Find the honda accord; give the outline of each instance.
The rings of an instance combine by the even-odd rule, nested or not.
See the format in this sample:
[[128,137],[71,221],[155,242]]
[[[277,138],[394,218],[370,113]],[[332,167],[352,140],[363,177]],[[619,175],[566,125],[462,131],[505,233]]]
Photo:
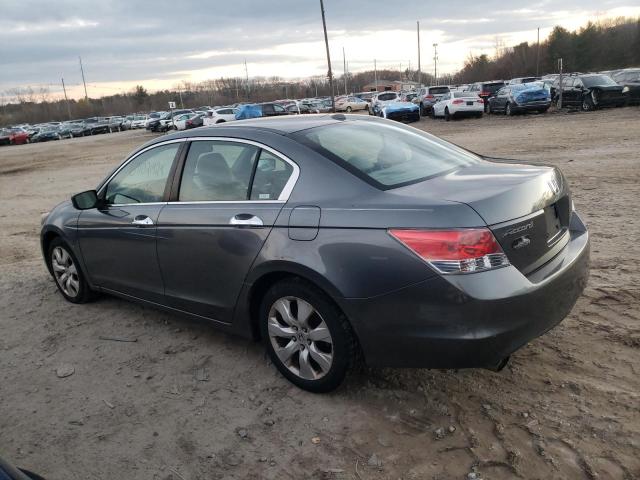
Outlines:
[[247,120],[159,137],[136,150],[95,188],[71,197],[42,218],[41,244],[46,264],[65,300],[83,304],[101,291],[205,320],[224,330],[263,341],[276,368],[298,387],[321,393],[338,387],[356,357],[373,366],[451,368],[480,367],[499,370],[514,351],[558,324],[569,313],[586,284],[589,261],[589,232],[574,209],[567,180],[557,168],[482,157],[415,128],[380,118],[334,114]]

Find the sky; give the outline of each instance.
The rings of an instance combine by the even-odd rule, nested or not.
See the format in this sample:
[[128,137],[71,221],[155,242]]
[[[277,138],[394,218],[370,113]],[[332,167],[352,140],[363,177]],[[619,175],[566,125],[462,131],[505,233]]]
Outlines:
[[[101,1],[75,0],[2,0],[0,20],[0,95],[7,99],[12,88],[46,88],[55,99],[62,95],[61,80],[64,76],[69,97],[78,98],[84,95],[78,57],[82,57],[89,96],[96,97],[131,91],[137,83],[151,91],[175,87],[183,81],[195,82],[222,77],[245,76],[245,59],[249,76],[276,76],[293,79],[326,74],[327,68],[319,0],[105,0]],[[343,47],[350,72],[373,69],[374,58],[379,68],[403,69],[417,66],[416,20],[421,22],[421,70],[433,72],[433,44],[438,43],[438,72],[452,73],[459,69],[469,54],[495,54],[496,45],[511,46],[523,41],[536,42],[537,27],[543,40],[556,24],[572,30],[594,20],[623,16],[640,16],[640,0],[481,0],[406,0],[397,3],[379,0],[324,0],[334,75],[343,74]]]

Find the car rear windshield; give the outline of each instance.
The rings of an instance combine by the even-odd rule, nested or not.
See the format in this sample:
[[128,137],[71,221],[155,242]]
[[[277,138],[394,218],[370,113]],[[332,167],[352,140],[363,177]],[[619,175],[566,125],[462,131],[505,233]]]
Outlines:
[[499,82],[495,83],[486,83],[482,85],[482,90],[494,93],[501,88],[505,86],[505,82]]
[[342,122],[304,130],[295,135],[298,140],[373,185],[384,190],[419,182],[431,177],[479,162],[480,158],[474,154],[419,130],[401,125],[367,122]]
[[429,89],[429,93],[432,94],[443,94],[448,93],[450,89],[449,88],[449,87],[444,86],[446,87],[430,87]]
[[454,93],[453,91],[454,98],[462,98],[477,97],[477,94],[473,92],[469,92],[465,91],[461,92],[459,91],[455,91]]

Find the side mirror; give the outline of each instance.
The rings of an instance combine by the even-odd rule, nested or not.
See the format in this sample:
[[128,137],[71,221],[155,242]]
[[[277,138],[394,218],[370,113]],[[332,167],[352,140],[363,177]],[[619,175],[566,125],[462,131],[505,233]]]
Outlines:
[[94,208],[98,205],[98,201],[97,192],[94,190],[90,190],[73,195],[71,199],[73,205],[76,209],[83,210]]

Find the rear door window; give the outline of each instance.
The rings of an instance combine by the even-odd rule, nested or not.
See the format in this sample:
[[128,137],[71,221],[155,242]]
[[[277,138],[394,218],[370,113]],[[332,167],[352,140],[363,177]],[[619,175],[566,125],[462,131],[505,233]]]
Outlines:
[[191,145],[185,163],[179,193],[179,201],[187,202],[200,201],[242,201],[248,199],[249,187],[256,159],[260,150],[257,146],[236,142],[212,141],[194,141]]
[[282,159],[266,150],[261,150],[254,177],[250,195],[250,200],[277,200],[282,192],[293,172],[293,167]]

